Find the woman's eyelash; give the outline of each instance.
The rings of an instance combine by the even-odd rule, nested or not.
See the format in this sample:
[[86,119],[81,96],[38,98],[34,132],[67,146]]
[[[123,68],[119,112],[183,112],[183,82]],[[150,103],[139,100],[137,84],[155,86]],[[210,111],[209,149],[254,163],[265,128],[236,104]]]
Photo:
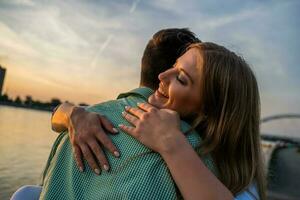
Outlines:
[[178,75],[177,75],[176,78],[180,83],[184,85],[186,83],[178,77],[180,76]]

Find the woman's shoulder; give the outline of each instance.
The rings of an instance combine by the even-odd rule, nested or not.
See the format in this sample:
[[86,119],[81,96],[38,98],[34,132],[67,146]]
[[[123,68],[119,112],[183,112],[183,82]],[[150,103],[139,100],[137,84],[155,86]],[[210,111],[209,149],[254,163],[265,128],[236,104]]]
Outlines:
[[251,184],[248,188],[237,195],[234,200],[259,200],[258,190],[257,189],[256,184],[252,183],[254,184]]

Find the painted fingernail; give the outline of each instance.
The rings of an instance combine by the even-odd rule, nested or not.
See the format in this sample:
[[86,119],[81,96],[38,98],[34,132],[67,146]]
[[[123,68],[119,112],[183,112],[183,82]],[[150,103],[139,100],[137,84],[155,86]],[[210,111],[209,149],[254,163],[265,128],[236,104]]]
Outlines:
[[139,102],[138,101],[137,105],[141,105],[143,103]]
[[117,125],[122,128],[124,125],[122,124]]
[[94,168],[95,173],[99,175],[100,174],[100,170],[96,168],[95,170]]
[[126,114],[125,110],[124,112],[123,110],[122,115],[125,116]]
[[108,165],[104,164],[103,167],[104,170],[106,171],[110,170],[109,169]]
[[115,128],[112,129],[114,133],[118,133],[118,130]]
[[114,151],[114,155],[117,157],[121,156],[119,155],[121,154],[117,151]]
[[81,167],[79,167],[79,171],[82,172],[83,172],[83,168]]
[[125,106],[125,110],[129,110],[130,108],[130,106]]

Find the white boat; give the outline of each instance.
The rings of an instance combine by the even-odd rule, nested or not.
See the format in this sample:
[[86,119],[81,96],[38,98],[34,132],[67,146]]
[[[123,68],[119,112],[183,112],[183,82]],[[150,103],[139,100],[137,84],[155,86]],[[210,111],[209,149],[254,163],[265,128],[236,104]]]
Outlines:
[[[297,138],[276,136],[271,134],[262,133],[262,144],[265,157],[265,160],[267,164],[268,178],[268,190],[267,192],[268,200],[300,200],[300,137]],[[273,120],[277,120],[291,118],[300,118],[299,114],[290,114],[286,115],[277,115],[269,117],[264,118],[260,121],[263,123],[266,123]]]

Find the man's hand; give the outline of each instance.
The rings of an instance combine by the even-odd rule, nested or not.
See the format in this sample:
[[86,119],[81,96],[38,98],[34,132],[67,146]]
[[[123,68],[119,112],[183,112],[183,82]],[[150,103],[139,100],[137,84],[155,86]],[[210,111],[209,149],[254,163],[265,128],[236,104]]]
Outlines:
[[[102,149],[104,147],[110,151],[114,156],[119,157],[119,152],[108,136],[105,130],[109,132],[114,134],[118,132],[108,120],[103,116],[99,115],[96,113],[86,111],[84,108],[62,104],[57,110],[54,114],[52,118],[52,124],[57,121],[57,124],[61,123],[61,127],[66,127],[68,130],[73,151],[76,162],[80,171],[84,171],[83,158],[87,160],[88,164],[93,170],[96,174],[100,174],[101,168],[105,170],[109,170],[109,164],[104,153]],[[66,120],[60,120],[64,118]]]

